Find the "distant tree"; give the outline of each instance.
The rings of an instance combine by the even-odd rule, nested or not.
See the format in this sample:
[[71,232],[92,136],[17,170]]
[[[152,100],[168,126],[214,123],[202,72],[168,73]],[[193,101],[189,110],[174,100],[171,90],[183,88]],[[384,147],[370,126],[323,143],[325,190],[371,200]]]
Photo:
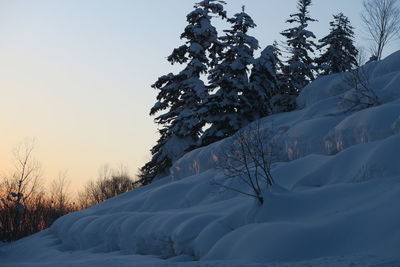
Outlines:
[[[283,74],[282,78],[285,79],[281,84],[286,87],[281,90],[290,96],[297,96],[303,88],[315,79],[314,74],[315,67],[314,65],[314,61],[311,56],[315,52],[316,45],[312,39],[316,38],[313,32],[307,30],[309,22],[314,22],[315,20],[309,16],[309,8],[312,4],[312,0],[298,0],[297,6],[298,8],[298,13],[291,14],[289,19],[285,22],[292,24],[293,23],[297,24],[297,25],[282,32],[281,35],[287,38],[286,42],[287,50],[289,57],[285,62],[285,64],[282,70]],[[289,105],[295,106],[294,103]]]
[[364,0],[363,5],[363,10],[361,15],[364,25],[364,27],[372,42],[372,46],[371,49],[375,57],[379,60],[382,58],[382,54],[385,47],[388,44],[394,39],[397,38],[400,31],[400,9],[398,0]]
[[36,145],[36,141],[33,139],[26,139],[13,150],[14,162],[14,172],[9,176],[4,178],[3,183],[3,192],[4,196],[1,199],[2,204],[1,227],[3,232],[0,234],[2,238],[8,241],[15,240],[25,235],[24,234],[25,215],[27,210],[26,207],[29,201],[34,198],[36,193],[40,193],[41,189],[41,167],[39,162],[33,156]]
[[69,201],[67,193],[68,181],[65,173],[60,175],[58,180],[53,181],[49,189],[45,191],[42,186],[41,164],[35,159],[34,154],[36,147],[36,141],[33,139],[27,139],[16,147],[13,152],[15,168],[11,174],[0,177],[0,241],[10,242],[38,232],[47,228],[58,218],[70,212],[77,210],[75,204]]
[[243,97],[244,97],[248,106],[246,110],[247,112],[246,116],[248,121],[255,121],[255,120],[272,114],[274,110],[273,103],[271,102],[273,97],[278,94],[278,75],[277,71],[279,62],[277,49],[271,45],[265,48],[261,53],[261,54],[254,62],[250,77],[250,89],[243,93]]
[[68,193],[68,191],[70,183],[67,176],[67,172],[63,172],[59,172],[57,179],[55,179],[51,182],[50,187],[50,199],[55,209],[62,214],[64,214],[70,203],[70,199]]
[[367,60],[367,56],[365,50],[365,48],[361,46],[360,46],[356,47],[356,48],[358,52],[356,60],[357,60],[357,66],[359,67],[365,64],[366,64]]
[[119,170],[115,170],[111,169],[108,165],[104,165],[99,169],[99,174],[97,180],[93,180],[88,182],[85,186],[82,192],[79,193],[79,200],[81,208],[87,208],[94,205],[98,204],[106,200],[121,194],[132,190],[139,186],[138,182],[132,179],[124,168],[120,168]]
[[30,201],[34,200],[37,195],[41,192],[41,167],[39,162],[34,157],[34,152],[36,145],[36,141],[33,139],[26,139],[13,150],[14,162],[14,170],[12,174],[3,178],[2,185],[2,192],[0,207],[0,240],[7,241],[12,241],[22,237],[25,235],[27,223],[27,207]]
[[325,52],[314,61],[317,63],[322,75],[328,75],[334,73],[345,72],[353,69],[358,65],[357,61],[358,51],[354,45],[354,34],[353,29],[348,18],[341,13],[333,16],[334,20],[330,24],[331,28],[329,34],[318,41],[320,42],[319,49],[324,48]]
[[211,23],[212,16],[216,15],[225,18],[226,14],[223,7],[225,1],[213,0],[204,0],[194,5],[195,10],[187,15],[188,24],[180,38],[185,40],[185,44],[173,50],[172,54],[167,59],[172,64],[179,64],[184,65],[184,69],[177,74],[170,73],[159,78],[152,87],[159,90],[156,104],[151,108],[150,116],[163,112],[155,118],[155,122],[163,127],[159,131],[161,136],[157,144],[151,150],[152,158],[141,170],[142,183],[146,184],[152,181],[155,177],[169,174],[169,168],[173,162],[187,151],[195,147],[202,129],[205,123],[197,112],[207,94],[207,89],[201,78],[207,71],[209,67],[215,64],[216,53],[221,49],[217,36],[217,30]]
[[20,195],[18,203],[22,203],[21,204],[33,194],[41,190],[41,179],[42,175],[41,166],[40,162],[34,158],[34,152],[37,143],[35,139],[28,139],[28,138],[14,148],[13,152],[14,170],[13,174],[9,178],[5,179],[6,186],[8,191]]
[[209,80],[210,84],[209,89],[216,91],[209,95],[202,107],[205,122],[211,125],[204,133],[201,138],[201,145],[206,145],[232,135],[238,130],[250,122],[249,117],[246,118],[246,112],[254,111],[244,96],[249,93],[250,85],[248,76],[250,68],[254,61],[254,51],[259,48],[257,40],[253,37],[248,35],[248,30],[257,26],[250,16],[244,12],[244,6],[242,12],[236,14],[227,20],[231,25],[230,29],[224,30],[225,35],[220,38],[224,50],[219,54],[218,61],[220,63],[210,70]]
[[296,103],[297,93],[293,89],[293,87],[287,73],[287,67],[281,58],[283,54],[281,46],[275,41],[273,44],[274,52],[276,56],[277,61],[276,65],[277,71],[276,78],[277,76],[277,89],[274,93],[270,102],[273,115],[274,114],[278,113],[291,111],[296,108]]

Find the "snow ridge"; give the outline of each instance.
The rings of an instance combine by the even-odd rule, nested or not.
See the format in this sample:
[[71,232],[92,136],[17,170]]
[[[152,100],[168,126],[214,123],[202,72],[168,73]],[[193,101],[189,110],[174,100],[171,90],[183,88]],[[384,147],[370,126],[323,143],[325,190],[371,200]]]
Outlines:
[[228,138],[186,154],[171,167],[171,175],[146,186],[109,200],[89,209],[62,217],[48,230],[5,246],[0,246],[0,266],[137,266],[375,266],[400,266],[400,214],[397,207],[400,202],[400,112],[400,50],[382,61],[368,64],[364,67],[370,82],[382,104],[378,106],[353,112],[339,109],[340,100],[349,89],[343,80],[344,74],[337,74],[320,78],[302,90],[298,103],[301,109],[288,113],[277,114],[260,120],[261,131],[273,131],[273,139],[278,151],[272,170],[277,186],[264,193],[265,204],[261,207],[251,198],[229,191],[222,191],[210,182],[210,178],[220,181],[225,179],[223,173],[216,167],[221,158],[221,152],[231,144],[233,138]]

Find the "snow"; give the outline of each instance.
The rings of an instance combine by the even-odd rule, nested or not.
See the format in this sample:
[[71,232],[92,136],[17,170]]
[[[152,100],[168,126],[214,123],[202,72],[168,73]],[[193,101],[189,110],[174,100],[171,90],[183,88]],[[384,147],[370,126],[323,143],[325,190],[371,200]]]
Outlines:
[[381,101],[382,105],[354,112],[347,112],[337,107],[341,98],[347,89],[343,82],[343,73],[321,78],[304,88],[298,100],[301,109],[288,113],[278,114],[259,120],[262,133],[272,133],[271,137],[278,152],[271,171],[277,185],[263,191],[264,205],[260,206],[255,200],[232,191],[224,191],[212,184],[210,180],[225,181],[224,173],[217,168],[222,152],[231,145],[233,138],[228,138],[186,154],[172,166],[170,176],[158,180],[152,184],[121,195],[86,210],[67,215],[57,220],[50,229],[10,244],[0,244],[0,266],[214,266],[400,266],[400,214],[398,210],[400,198],[400,51],[380,62],[367,64],[370,82]]

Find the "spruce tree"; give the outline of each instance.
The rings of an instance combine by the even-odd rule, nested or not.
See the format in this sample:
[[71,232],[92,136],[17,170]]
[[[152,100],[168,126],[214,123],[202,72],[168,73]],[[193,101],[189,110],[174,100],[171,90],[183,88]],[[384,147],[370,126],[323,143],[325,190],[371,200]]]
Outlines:
[[287,94],[297,96],[303,88],[315,79],[314,74],[314,61],[311,57],[315,50],[316,46],[312,39],[316,38],[313,32],[312,32],[307,29],[309,22],[317,21],[309,16],[309,8],[311,5],[311,0],[299,0],[297,4],[298,12],[290,15],[290,19],[285,22],[292,24],[293,23],[297,24],[297,25],[282,32],[281,35],[287,38],[286,44],[289,55],[288,59],[285,63],[283,70],[284,80],[281,84],[286,88],[280,89]]
[[354,32],[349,20],[346,16],[341,13],[333,16],[334,20],[330,24],[331,28],[330,33],[319,41],[320,43],[319,48],[325,48],[325,52],[321,56],[315,60],[318,65],[322,75],[326,75],[334,73],[350,71],[357,66],[357,57],[358,51],[354,45]]
[[223,7],[225,1],[213,0],[204,0],[194,5],[195,10],[187,15],[188,24],[180,37],[186,42],[179,47],[173,50],[172,54],[167,58],[170,63],[184,65],[183,70],[177,74],[170,73],[159,78],[151,87],[159,90],[156,104],[152,107],[150,115],[160,114],[155,118],[155,122],[163,127],[159,131],[161,136],[156,145],[151,150],[152,158],[146,165],[141,168],[141,178],[144,184],[151,182],[156,177],[167,175],[173,162],[196,145],[202,128],[205,123],[197,112],[209,92],[201,78],[207,71],[210,66],[214,66],[216,54],[220,49],[216,28],[211,23],[212,15],[216,15],[226,19],[226,14]]
[[271,101],[273,96],[275,96],[278,92],[278,82],[277,71],[279,60],[277,54],[278,52],[274,46],[270,45],[265,48],[261,53],[261,54],[254,62],[250,77],[250,85],[249,90],[243,93],[243,97],[246,102],[246,120],[252,121],[264,117],[273,113],[273,109]]
[[209,78],[210,90],[215,92],[209,95],[202,109],[202,113],[206,122],[211,125],[205,132],[201,138],[201,145],[206,145],[232,135],[250,121],[245,117],[246,102],[243,96],[249,89],[250,86],[248,74],[250,67],[254,60],[253,54],[258,47],[258,41],[247,34],[249,29],[256,27],[256,25],[250,16],[244,12],[244,7],[242,12],[236,14],[227,20],[231,25],[230,29],[224,31],[226,36],[220,37],[221,42],[224,49],[218,56],[219,64],[214,67],[210,72]]
[[276,56],[277,62],[276,66],[277,68],[277,90],[272,97],[272,99],[270,100],[272,112],[274,114],[278,113],[291,111],[296,108],[296,102],[297,94],[291,85],[291,82],[289,78],[285,73],[286,66],[284,62],[279,58],[282,58],[282,51],[279,46],[276,40],[273,44],[274,50]]

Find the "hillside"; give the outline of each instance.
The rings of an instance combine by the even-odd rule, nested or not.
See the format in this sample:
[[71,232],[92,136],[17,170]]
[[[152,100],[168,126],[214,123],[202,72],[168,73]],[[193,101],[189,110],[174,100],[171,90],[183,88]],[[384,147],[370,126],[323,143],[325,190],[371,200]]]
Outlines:
[[151,184],[107,201],[97,206],[62,217],[50,229],[0,248],[0,266],[261,266],[400,266],[400,50],[380,62],[368,63],[363,69],[381,104],[370,108],[352,111],[340,107],[341,99],[350,92],[349,84],[344,81],[344,73],[320,78],[304,89],[298,100],[299,110],[267,117],[259,121],[261,131],[274,141],[276,152],[272,172],[276,185],[269,190],[264,190],[264,203],[261,207],[253,198],[231,191],[223,190],[209,181],[227,181],[219,167],[221,152],[231,147],[232,137],[188,153],[176,162],[171,169],[172,174]]

